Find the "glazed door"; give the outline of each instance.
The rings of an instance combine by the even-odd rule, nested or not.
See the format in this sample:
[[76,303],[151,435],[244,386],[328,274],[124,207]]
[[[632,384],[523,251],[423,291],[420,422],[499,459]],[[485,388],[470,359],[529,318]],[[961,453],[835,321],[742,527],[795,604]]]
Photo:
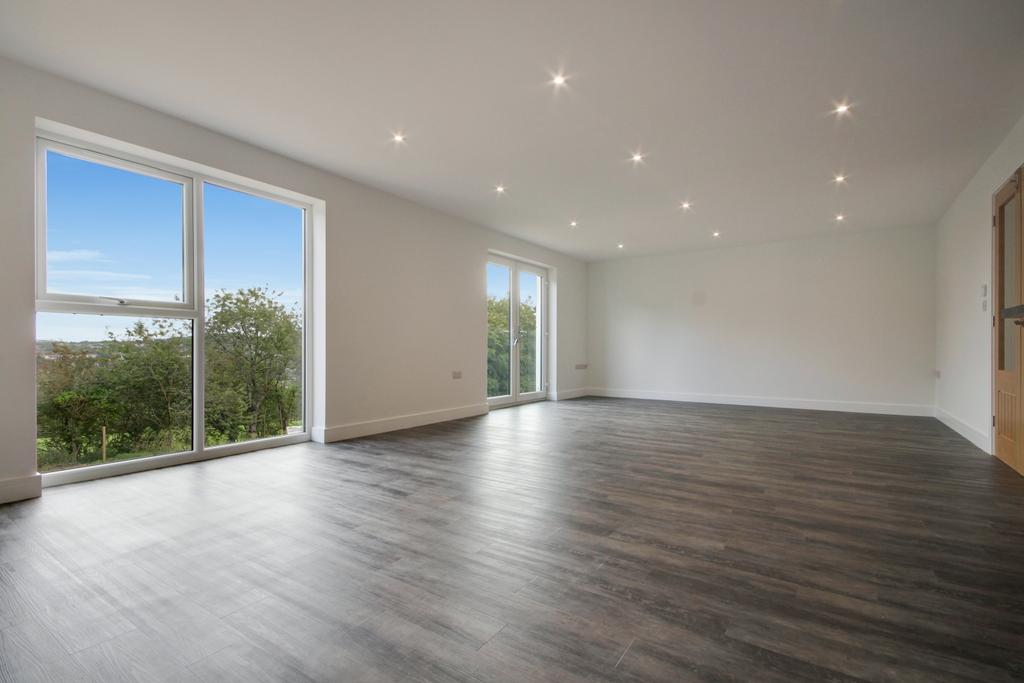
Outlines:
[[488,340],[487,395],[491,407],[545,399],[547,394],[546,364],[547,272],[542,268],[494,255],[490,257],[487,267]]
[[994,390],[993,404],[994,448],[996,456],[1019,472],[1024,472],[1024,456],[1022,452],[1022,421],[1024,417],[1021,402],[1022,389],[1021,385],[1022,335],[1024,328],[1024,297],[1022,293],[1022,255],[1024,251],[1021,226],[1020,170],[998,190],[993,199],[993,291],[993,344]]

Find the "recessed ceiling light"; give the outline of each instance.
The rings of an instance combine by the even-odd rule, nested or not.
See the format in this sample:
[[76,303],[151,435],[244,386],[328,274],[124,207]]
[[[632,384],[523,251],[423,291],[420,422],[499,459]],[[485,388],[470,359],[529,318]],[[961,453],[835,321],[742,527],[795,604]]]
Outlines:
[[837,174],[834,179],[834,182],[838,184],[845,183],[847,179],[846,175],[841,174]]
[[562,72],[554,73],[550,82],[553,85],[557,88],[564,87],[567,83],[567,77]]
[[835,218],[836,222],[841,222],[845,220],[845,215],[843,214],[837,214]]
[[691,207],[691,203],[688,201],[684,201],[680,203],[680,208],[684,210],[689,210]]
[[833,111],[834,114],[842,116],[848,114],[851,108],[850,104],[846,102],[838,103]]
[[622,249],[624,248],[624,244],[622,243],[618,243],[617,246],[618,249]]
[[392,138],[394,142],[399,144],[404,143],[406,139],[404,134],[400,132],[394,133]]
[[570,227],[574,228],[577,227],[578,224],[576,220],[572,220],[570,223]]
[[642,152],[638,151],[631,154],[631,159],[634,164],[639,164],[644,160],[645,156]]
[[712,233],[712,235],[714,238],[718,238],[720,235],[720,233],[716,231]]
[[495,192],[499,194],[503,194],[505,193],[505,189],[504,185],[500,184],[495,186]]

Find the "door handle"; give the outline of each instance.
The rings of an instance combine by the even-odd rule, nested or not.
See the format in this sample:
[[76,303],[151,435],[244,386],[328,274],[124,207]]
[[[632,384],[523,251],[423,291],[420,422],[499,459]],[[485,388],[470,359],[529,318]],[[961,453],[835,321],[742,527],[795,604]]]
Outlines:
[[1019,319],[1014,319],[1014,324],[1020,326],[1024,326],[1024,319],[1017,318]]

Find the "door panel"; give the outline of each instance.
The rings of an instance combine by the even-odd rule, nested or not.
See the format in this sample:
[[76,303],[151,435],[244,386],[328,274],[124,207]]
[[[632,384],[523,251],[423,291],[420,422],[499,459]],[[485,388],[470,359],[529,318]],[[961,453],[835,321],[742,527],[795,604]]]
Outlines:
[[518,281],[518,304],[517,353],[519,361],[519,392],[521,397],[527,394],[536,394],[544,390],[543,366],[542,357],[543,348],[542,331],[542,291],[544,279],[540,273],[520,269]]
[[1021,229],[1021,201],[1018,171],[993,197],[993,259],[994,263],[993,334],[994,395],[993,399],[994,421],[994,448],[996,456],[1019,472],[1024,472],[1024,455],[1022,451],[1022,426],[1021,381],[1022,319],[1014,309],[1023,303],[1021,271],[1024,253]]
[[511,396],[512,361],[511,357],[512,341],[511,276],[512,268],[511,264],[488,262],[487,267],[488,342],[487,393],[488,399],[492,399]]

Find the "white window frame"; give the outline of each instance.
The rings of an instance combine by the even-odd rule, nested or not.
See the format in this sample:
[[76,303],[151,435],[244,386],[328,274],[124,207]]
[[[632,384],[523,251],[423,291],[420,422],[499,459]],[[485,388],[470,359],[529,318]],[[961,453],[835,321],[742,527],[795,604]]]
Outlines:
[[[325,213],[325,205],[321,200],[148,150],[59,124],[37,119],[36,218],[36,311],[43,312],[169,318],[192,321],[193,403],[192,450],[44,473],[41,482],[46,487],[141,471],[308,441],[312,434],[314,382],[313,321],[313,236],[314,216]],[[286,204],[303,210],[303,372],[303,432],[208,447],[205,442],[205,304],[203,234],[203,194],[206,183]],[[51,149],[58,153],[179,183],[184,185],[183,248],[183,302],[168,302],[118,299],[48,292],[46,288],[46,152]]]
[[[36,224],[36,300],[49,309],[70,309],[65,312],[83,312],[87,309],[94,309],[101,314],[113,308],[156,311],[178,317],[183,313],[195,313],[198,307],[194,290],[195,274],[195,233],[193,202],[195,181],[192,177],[135,161],[119,158],[112,153],[79,145],[68,144],[37,134],[36,185],[37,189]],[[53,151],[61,155],[182,185],[182,301],[177,301],[138,300],[65,293],[48,292],[47,231],[47,175],[46,160],[48,151]]]

